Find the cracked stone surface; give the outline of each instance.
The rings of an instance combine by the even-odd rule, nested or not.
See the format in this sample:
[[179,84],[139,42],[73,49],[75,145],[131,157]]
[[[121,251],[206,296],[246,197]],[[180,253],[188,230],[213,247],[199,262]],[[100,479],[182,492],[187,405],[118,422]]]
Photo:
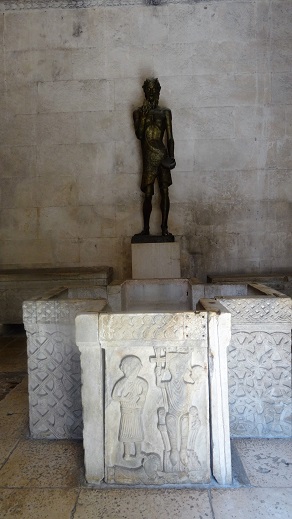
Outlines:
[[292,487],[292,459],[291,440],[281,439],[254,439],[251,441],[247,439],[235,440],[235,443],[245,470],[251,484],[252,485],[263,487]]

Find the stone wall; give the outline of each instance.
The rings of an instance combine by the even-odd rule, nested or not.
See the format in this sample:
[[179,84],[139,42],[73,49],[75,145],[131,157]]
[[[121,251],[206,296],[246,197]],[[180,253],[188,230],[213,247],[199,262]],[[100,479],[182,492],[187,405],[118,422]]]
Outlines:
[[[4,267],[35,266],[74,266],[107,265],[115,267],[115,277],[130,277],[130,237],[141,229],[141,195],[139,187],[141,164],[139,144],[133,132],[132,110],[143,101],[141,84],[147,76],[158,75],[162,86],[161,101],[172,109],[177,166],[173,173],[171,196],[170,230],[180,239],[182,251],[182,276],[204,275],[208,272],[259,272],[289,268],[289,239],[291,235],[288,182],[291,177],[292,80],[291,65],[292,0],[142,1],[22,1],[1,1],[0,6],[0,110],[0,188],[1,196],[0,229],[1,249],[0,264]],[[159,232],[159,212],[156,198],[151,231]]]

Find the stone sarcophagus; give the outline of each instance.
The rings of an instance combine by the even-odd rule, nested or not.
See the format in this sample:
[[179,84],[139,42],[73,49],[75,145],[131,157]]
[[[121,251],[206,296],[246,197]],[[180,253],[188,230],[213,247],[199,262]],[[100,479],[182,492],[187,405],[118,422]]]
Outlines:
[[[230,339],[230,315],[219,304],[222,314],[205,310],[194,312],[93,314],[81,315],[76,318],[77,344],[81,352],[82,394],[86,480],[91,483],[139,485],[152,485],[209,483],[211,475],[211,457],[214,477],[222,484],[231,482],[226,349]],[[215,336],[221,326],[220,353]],[[210,435],[212,435],[212,452],[210,452]],[[212,418],[210,423],[210,401]],[[217,321],[214,327],[212,319]],[[211,354],[212,362],[208,362]]]

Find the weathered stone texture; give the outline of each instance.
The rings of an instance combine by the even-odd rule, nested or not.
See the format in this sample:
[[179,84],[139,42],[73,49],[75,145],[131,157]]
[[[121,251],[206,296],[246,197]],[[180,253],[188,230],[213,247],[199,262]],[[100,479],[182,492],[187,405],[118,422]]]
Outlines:
[[291,299],[286,297],[268,298],[240,298],[234,299],[221,297],[220,301],[231,314],[232,332],[228,358],[229,381],[230,427],[232,436],[290,437],[292,433],[291,410]]
[[23,305],[23,319],[27,334],[28,342],[29,405],[30,411],[30,433],[32,437],[42,439],[82,438],[83,420],[82,421],[81,388],[80,357],[79,351],[75,343],[75,333],[74,322],[77,313],[87,311],[100,311],[105,304],[104,300],[76,300],[68,300],[26,301]]
[[[156,2],[141,0],[64,0],[60,1],[24,0],[20,3],[8,0],[1,3],[0,32],[0,124],[1,212],[24,208],[37,215],[37,236],[20,239],[18,228],[19,214],[9,223],[10,237],[3,229],[0,263],[6,266],[20,264],[31,266],[75,263],[98,264],[104,261],[113,266],[117,277],[130,273],[130,237],[141,230],[140,147],[133,130],[132,109],[143,102],[142,83],[147,76],[158,76],[162,85],[161,102],[172,109],[177,164],[171,189],[170,229],[181,240],[182,270],[184,276],[201,275],[211,272],[251,271],[256,272],[288,268],[290,261],[289,247],[291,212],[288,181],[291,176],[291,63],[292,5],[290,0],[203,1],[197,2],[175,0]],[[157,198],[154,203],[152,233],[160,233],[160,218]],[[0,214],[2,229],[8,217]],[[62,245],[62,239],[68,240],[68,253]]]

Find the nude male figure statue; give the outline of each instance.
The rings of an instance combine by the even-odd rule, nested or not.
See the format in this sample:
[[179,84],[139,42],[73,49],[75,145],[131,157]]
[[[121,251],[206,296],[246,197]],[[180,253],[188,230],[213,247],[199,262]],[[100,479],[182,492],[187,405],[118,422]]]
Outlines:
[[[143,106],[134,111],[133,116],[136,137],[141,141],[143,161],[143,169],[141,185],[141,189],[144,193],[143,214],[144,225],[141,235],[150,235],[150,229],[149,225],[152,208],[152,197],[154,193],[154,184],[157,177],[160,192],[161,200],[160,206],[162,217],[161,229],[162,231],[162,236],[173,236],[168,232],[169,196],[168,189],[172,182],[170,170],[174,168],[176,164],[174,157],[174,143],[172,131],[172,115],[170,110],[159,106],[159,98],[161,87],[157,78],[152,78],[144,80],[143,89],[146,97]],[[163,143],[166,135],[166,145]]]

